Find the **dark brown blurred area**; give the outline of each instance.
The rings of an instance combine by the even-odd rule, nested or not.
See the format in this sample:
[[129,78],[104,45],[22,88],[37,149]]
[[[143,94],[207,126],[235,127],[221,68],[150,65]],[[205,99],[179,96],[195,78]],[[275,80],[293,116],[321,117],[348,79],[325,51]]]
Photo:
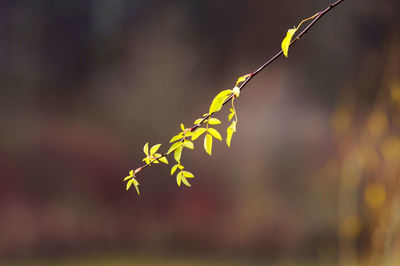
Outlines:
[[[164,256],[186,258],[191,263],[210,264],[203,258],[218,259],[214,264],[245,265],[268,262],[280,265],[399,265],[400,235],[400,6],[397,0],[367,1],[348,0],[325,16],[290,50],[288,59],[282,57],[255,78],[237,99],[238,127],[229,150],[224,143],[215,143],[212,158],[204,152],[202,140],[195,141],[195,150],[186,152],[183,157],[186,167],[195,174],[191,188],[179,187],[165,165],[152,166],[139,174],[141,195],[137,196],[133,190],[126,192],[122,180],[129,172],[142,164],[142,147],[147,141],[151,144],[163,143],[163,152],[182,121],[187,126],[207,111],[212,98],[222,89],[232,88],[237,77],[254,70],[278,51],[287,29],[329,5],[329,1],[193,1],[140,1],[136,0],[48,1],[21,0],[0,2],[0,264],[19,261],[21,265],[39,258],[65,259],[79,256],[117,256],[114,265],[141,264],[137,258],[145,257],[148,264],[167,264],[154,259]],[[224,134],[228,123],[217,128]],[[225,122],[227,116],[224,110],[219,118]]]

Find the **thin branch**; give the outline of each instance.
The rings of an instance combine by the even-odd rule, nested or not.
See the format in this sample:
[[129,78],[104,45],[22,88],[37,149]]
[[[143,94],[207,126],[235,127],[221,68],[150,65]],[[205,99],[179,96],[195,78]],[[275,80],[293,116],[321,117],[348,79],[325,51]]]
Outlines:
[[[326,14],[335,7],[346,0],[338,0],[335,2],[330,4],[327,8],[322,11],[317,13],[316,16],[309,25],[294,38],[290,43],[289,47],[293,46],[296,42],[312,28],[320,18]],[[242,91],[250,81],[254,77],[283,54],[283,50],[281,50],[267,61],[255,71],[251,73],[249,77],[239,86],[240,91]],[[140,171],[146,168],[151,165],[154,161],[156,161],[161,158],[169,155],[168,152],[161,154],[161,156],[153,160],[149,163],[138,168]],[[191,132],[201,126],[213,113],[206,115],[199,123],[190,128]],[[232,94],[231,96],[227,98],[223,104],[224,105],[230,101],[236,95]],[[182,142],[184,141],[184,137],[181,141]],[[169,152],[172,153],[173,151]]]

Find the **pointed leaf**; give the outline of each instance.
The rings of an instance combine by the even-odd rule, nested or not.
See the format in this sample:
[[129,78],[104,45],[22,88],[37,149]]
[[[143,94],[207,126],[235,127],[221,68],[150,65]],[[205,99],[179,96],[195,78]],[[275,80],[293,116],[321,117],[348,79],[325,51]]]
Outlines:
[[166,157],[162,157],[157,160],[163,163],[168,164],[168,161]]
[[[198,118],[200,119],[196,119],[194,122],[195,125],[201,123],[199,122],[203,121],[204,118]],[[206,119],[205,122],[207,121]]]
[[139,195],[140,195],[139,188],[138,189],[139,184],[137,180],[136,179],[132,179],[133,183],[133,185],[134,185],[136,190],[138,194]]
[[190,149],[194,149],[194,145],[193,142],[189,141],[190,140],[185,140],[183,143],[184,146]]
[[219,140],[222,141],[222,138],[220,134],[217,130],[213,128],[209,128],[208,130],[208,134],[209,133],[214,137]]
[[214,125],[221,124],[221,121],[219,119],[215,118],[210,118],[208,122],[210,125]]
[[156,153],[161,145],[162,144],[158,144],[153,146],[152,147],[150,150],[150,154],[152,154]]
[[179,172],[177,175],[177,183],[179,187],[181,185],[182,177],[182,172]]
[[194,134],[192,136],[192,141],[196,140],[197,138],[205,132],[206,132],[207,129],[205,128],[198,128],[195,132],[194,130]]
[[247,78],[251,76],[251,74],[247,74],[238,78],[237,83],[238,84],[242,82],[246,81]]
[[195,176],[190,172],[186,171],[182,171],[184,177],[185,176],[187,178],[192,178]]
[[170,153],[182,145],[182,142],[177,142],[173,144],[172,145],[169,149],[167,153],[169,154]]
[[127,182],[126,186],[126,190],[130,190],[129,189],[133,183],[133,179],[131,179]]
[[180,125],[180,126],[183,132],[185,129],[185,128],[182,122]]
[[182,183],[189,187],[191,187],[191,184],[187,181],[186,177],[182,175],[181,177],[181,181],[184,182]]
[[183,146],[178,147],[176,150],[175,149],[174,156],[175,160],[179,163],[180,161],[183,148]]
[[284,53],[285,57],[288,57],[288,51],[291,41],[291,40],[293,36],[297,30],[297,28],[292,28],[294,29],[289,29],[286,36],[283,40],[281,45],[283,53]]
[[211,114],[220,110],[225,100],[229,97],[232,92],[231,90],[225,90],[223,91],[222,91],[214,98],[210,107],[209,112]]
[[212,136],[210,134],[206,134],[204,141],[204,147],[206,152],[211,156],[212,152]]
[[178,167],[180,170],[184,169],[184,166],[183,166],[179,164]]
[[179,164],[175,164],[171,169],[171,175],[173,175],[177,168],[178,168]]
[[147,142],[144,146],[143,150],[146,155],[149,155],[148,143]]
[[171,143],[178,140],[183,138],[183,132],[181,132],[181,133],[171,138],[170,143]]
[[228,146],[229,147],[230,147],[232,136],[235,131],[236,133],[236,121],[233,121],[231,125],[227,128],[227,135],[226,142]]

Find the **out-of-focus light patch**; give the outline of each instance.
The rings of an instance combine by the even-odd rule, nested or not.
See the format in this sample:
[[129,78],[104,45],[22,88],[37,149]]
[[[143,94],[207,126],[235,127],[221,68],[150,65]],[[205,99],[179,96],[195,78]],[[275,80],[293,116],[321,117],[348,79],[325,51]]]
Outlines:
[[381,150],[385,160],[392,162],[398,162],[400,159],[400,139],[397,137],[391,136],[393,137],[387,137],[383,142],[381,145]]
[[375,137],[379,137],[381,136],[387,131],[388,127],[388,120],[385,113],[381,110],[375,110],[371,115],[368,120],[367,124],[368,130],[371,135]]
[[390,93],[391,95],[391,99],[398,105],[400,105],[400,82],[398,81],[394,81],[392,86],[391,87]]
[[359,218],[355,215],[351,215],[344,218],[340,225],[340,233],[343,237],[348,238],[353,238],[357,236],[361,231],[362,227],[362,225]]
[[369,146],[361,148],[358,155],[358,161],[361,168],[371,172],[378,168],[379,160],[379,156],[376,150]]
[[347,188],[352,188],[357,187],[361,179],[361,168],[357,159],[357,154],[354,152],[349,153],[344,159],[342,174],[343,185]]
[[365,200],[368,206],[373,209],[377,209],[379,208],[385,203],[386,199],[386,191],[383,185],[379,183],[370,183],[372,184],[368,184],[365,190]]
[[331,118],[331,125],[333,128],[338,134],[343,133],[348,129],[351,121],[350,115],[348,111],[342,108],[339,108],[339,109],[335,111]]

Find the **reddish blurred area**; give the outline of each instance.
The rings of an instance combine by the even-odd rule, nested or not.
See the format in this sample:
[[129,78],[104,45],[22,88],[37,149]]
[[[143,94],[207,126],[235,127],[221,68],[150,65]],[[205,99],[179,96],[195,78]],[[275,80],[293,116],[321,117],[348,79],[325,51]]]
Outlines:
[[[380,265],[397,260],[400,246],[400,163],[400,39],[399,2],[394,0],[358,2],[346,1],[324,17],[290,52],[288,59],[280,58],[252,81],[237,100],[238,127],[229,150],[224,143],[215,143],[212,158],[203,151],[201,139],[195,143],[195,151],[184,154],[185,165],[195,174],[191,188],[177,186],[167,167],[158,165],[144,170],[139,176],[141,195],[126,191],[122,179],[142,163],[144,143],[163,143],[162,149],[166,149],[169,138],[179,131],[179,123],[187,125],[206,112],[212,98],[222,89],[231,88],[238,76],[252,71],[277,52],[287,29],[327,6],[329,1],[268,1],[160,1],[99,0],[95,1],[19,1],[0,2],[0,121],[0,261],[23,257],[55,257],[91,254],[184,254],[188,256],[212,256],[251,261],[258,259],[298,262],[304,259],[319,263]],[[219,118],[225,121],[227,115],[224,110]],[[228,123],[218,128],[224,133]]]

